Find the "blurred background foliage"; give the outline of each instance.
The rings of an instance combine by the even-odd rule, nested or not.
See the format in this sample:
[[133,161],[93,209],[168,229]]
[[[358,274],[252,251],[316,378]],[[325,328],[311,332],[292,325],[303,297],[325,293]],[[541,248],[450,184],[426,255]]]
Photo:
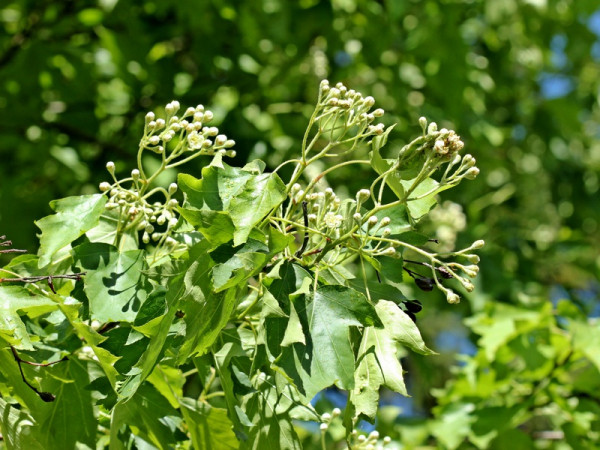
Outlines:
[[[52,199],[92,192],[106,179],[105,162],[114,159],[118,172],[132,169],[145,114],[177,98],[184,107],[203,103],[215,113],[215,125],[237,142],[236,164],[260,157],[272,168],[296,154],[322,78],[374,96],[387,124],[396,123],[387,155],[419,133],[418,117],[423,116],[459,133],[483,172],[477,179],[441,195],[440,205],[423,229],[447,248],[466,246],[478,238],[486,241],[475,292],[454,308],[436,294],[405,290],[425,303],[418,322],[426,341],[440,356],[405,355],[410,399],[384,394],[377,429],[393,437],[396,448],[592,448],[600,439],[600,346],[598,273],[600,265],[600,11],[596,0],[299,0],[198,1],[64,0],[4,0],[0,9],[0,230],[19,248],[37,251],[35,220],[51,213],[48,204]],[[364,174],[353,164],[326,181],[342,195],[366,187]],[[315,402],[322,412],[345,403],[342,394],[332,391]],[[195,161],[183,169],[198,176],[205,161]],[[306,429],[306,447],[317,443],[310,429]],[[164,182],[174,181],[174,172]]]

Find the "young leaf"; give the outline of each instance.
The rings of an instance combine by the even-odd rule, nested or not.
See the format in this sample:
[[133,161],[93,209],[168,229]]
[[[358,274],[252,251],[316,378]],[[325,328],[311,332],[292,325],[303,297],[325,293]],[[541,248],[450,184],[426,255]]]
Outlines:
[[234,241],[237,246],[246,241],[253,227],[259,223],[269,211],[284,201],[286,197],[286,186],[277,174],[264,174],[250,178],[244,186],[242,191],[232,198],[229,210],[236,229],[234,236]]
[[98,194],[84,196],[70,197],[50,202],[50,207],[57,213],[46,217],[34,223],[41,229],[39,268],[43,267],[50,263],[52,256],[59,250],[72,242],[89,230],[97,226],[107,200],[106,196]]
[[0,398],[0,428],[2,432],[3,441],[7,450],[19,450],[23,449],[32,450],[45,450],[45,446],[40,442],[39,429],[34,420],[26,411],[17,409],[12,407],[4,399]]
[[[408,201],[407,206],[410,214],[414,221],[417,222],[429,212],[437,203],[435,199],[435,192],[434,192],[420,199]],[[425,194],[435,188],[440,184],[437,181],[431,178],[427,178],[416,187],[414,191],[410,194],[409,198],[415,198]],[[415,180],[412,180],[402,180],[401,183],[407,191],[409,189]]]

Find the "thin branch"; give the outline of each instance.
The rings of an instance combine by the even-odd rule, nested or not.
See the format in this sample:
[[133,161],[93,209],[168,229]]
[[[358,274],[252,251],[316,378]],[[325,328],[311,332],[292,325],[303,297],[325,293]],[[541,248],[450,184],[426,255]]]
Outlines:
[[301,248],[297,251],[295,255],[297,258],[301,258],[304,251],[305,251],[309,241],[309,237],[308,228],[309,227],[308,212],[307,208],[308,202],[304,201],[302,202],[302,206],[304,221],[305,230],[304,239]]
[[54,362],[48,363],[43,364],[26,361],[20,358],[15,348],[12,346],[10,346],[14,358],[18,365],[23,382],[39,396],[42,401],[47,402],[51,402],[55,401],[55,395],[49,392],[40,391],[30,384],[25,377],[22,367],[22,363],[34,366],[41,367],[47,367],[51,365],[58,363],[69,360],[66,356],[59,360]]

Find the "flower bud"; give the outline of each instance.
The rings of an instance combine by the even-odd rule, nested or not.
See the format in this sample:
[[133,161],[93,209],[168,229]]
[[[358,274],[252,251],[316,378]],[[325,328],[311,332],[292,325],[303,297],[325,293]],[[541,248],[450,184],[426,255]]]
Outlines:
[[134,216],[138,214],[138,209],[134,206],[133,206],[129,209],[128,213],[130,216]]
[[446,294],[448,303],[453,304],[458,304],[460,301],[460,297],[455,293],[451,290],[448,290]]
[[370,433],[368,438],[371,440],[377,440],[379,437],[379,432],[375,430]]
[[145,117],[146,122],[148,123],[154,120],[155,116],[156,115],[152,112],[148,112]]
[[201,112],[195,112],[193,116],[193,121],[196,122],[202,122],[204,117],[204,114]]
[[160,140],[161,139],[157,136],[151,136],[148,141],[151,145],[155,145],[159,144]]
[[370,196],[370,190],[366,189],[362,189],[360,190],[359,190],[356,197],[359,202],[361,203],[367,200]]
[[156,122],[154,121],[152,121],[148,123],[147,128],[152,131],[153,130],[156,128]]
[[364,98],[363,103],[365,106],[370,107],[374,105],[375,103],[375,101],[373,97],[372,96],[368,96]]
[[365,442],[367,438],[365,437],[367,436],[361,435],[358,437],[358,441],[361,443]]
[[168,103],[165,107],[165,112],[169,115],[173,113],[174,112],[174,108],[172,104],[170,103]]
[[480,249],[485,245],[485,241],[483,240],[477,240],[472,244],[470,248],[475,250]]
[[354,220],[359,224],[361,224],[362,218],[361,214],[357,212],[353,216]]
[[383,440],[384,444],[389,444],[391,442],[391,438],[389,436],[385,436]]
[[480,261],[480,257],[477,255],[473,254],[469,254],[464,256],[468,259],[468,261],[474,264],[478,264]]
[[180,104],[177,100],[173,100],[171,103],[171,104],[173,107],[175,112],[177,112],[180,108]]
[[178,200],[176,199],[172,199],[168,201],[168,206],[173,208],[178,206]]
[[168,228],[173,228],[177,225],[178,221],[178,219],[177,218],[173,218],[169,220],[168,224]]
[[218,135],[217,137],[216,135],[215,141],[216,145],[221,146],[222,146],[226,143],[227,139],[228,138],[224,135]]
[[337,106],[339,102],[339,101],[335,96],[328,101],[328,105],[331,106]]
[[330,85],[329,84],[329,81],[327,79],[323,79],[320,84],[321,87],[326,86]]
[[111,186],[108,182],[101,182],[99,186],[100,191],[105,192],[109,190],[110,190]]
[[145,227],[145,232],[150,234],[154,232],[154,226],[150,224],[147,224]]
[[201,104],[199,104],[195,109],[196,112],[204,112],[205,109],[203,105]]
[[428,134],[432,134],[436,132],[437,132],[438,128],[437,129],[437,125],[435,122],[431,122],[428,127],[427,130]]
[[467,292],[471,292],[474,290],[474,286],[469,280],[465,279],[460,279],[461,283],[467,291]]
[[378,220],[376,216],[370,216],[367,223],[368,225],[368,229],[370,229],[374,227],[377,224]]
[[151,235],[152,240],[156,242],[157,241],[161,238],[161,233],[156,232]]
[[205,123],[210,122],[213,118],[213,113],[210,111],[206,111],[204,114],[204,121]]
[[471,180],[475,179],[480,172],[480,170],[476,167],[471,167],[465,174],[465,178],[469,180]]
[[382,117],[384,115],[385,111],[383,109],[379,108],[373,111],[374,118],[375,117]]
[[191,115],[193,115],[196,111],[196,109],[192,107],[188,107],[185,112],[184,117]]
[[202,142],[202,147],[207,148],[211,147],[213,144],[213,142],[209,139],[205,139],[203,143]]
[[321,416],[321,420],[324,421],[326,421],[327,422],[331,420],[331,415],[329,413],[325,413]]
[[391,233],[391,229],[389,228],[385,228],[383,231],[383,237],[386,237],[390,235]]
[[419,119],[419,123],[424,133],[427,127],[427,119],[424,117],[420,117]]
[[113,202],[108,202],[105,204],[105,208],[108,210],[112,210],[118,207],[118,204]]
[[142,241],[146,244],[148,244],[150,241],[150,236],[148,232],[144,232],[143,234]]
[[334,408],[332,411],[332,416],[335,417],[340,415],[341,413],[341,412],[340,408]]
[[381,227],[385,227],[390,224],[391,220],[389,217],[385,217],[381,220],[380,225]]
[[164,215],[160,215],[157,219],[157,220],[158,225],[164,225],[164,224],[166,220],[165,216]]
[[394,247],[388,247],[381,253],[385,256],[390,256],[392,257],[396,255],[396,251]]
[[327,431],[328,427],[328,424],[324,423],[320,424],[320,430],[323,432]]
[[317,215],[315,214],[308,214],[308,218],[309,222],[314,223],[316,223],[317,219]]
[[134,181],[137,182],[139,178],[140,174],[140,171],[137,169],[133,169],[131,173],[131,175]]
[[229,139],[225,142],[224,147],[226,148],[230,148],[234,146],[236,141]]
[[165,121],[162,119],[157,119],[156,121],[156,125],[157,129],[160,129],[164,127],[165,125]]
[[331,88],[330,93],[330,95],[334,98],[339,98],[340,94],[340,92],[338,88]]

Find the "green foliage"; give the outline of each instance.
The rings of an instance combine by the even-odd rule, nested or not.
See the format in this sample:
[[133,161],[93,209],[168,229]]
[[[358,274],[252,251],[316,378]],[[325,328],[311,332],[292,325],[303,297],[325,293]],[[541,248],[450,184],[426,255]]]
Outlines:
[[[1,293],[9,314],[1,320],[3,345],[10,348],[19,371],[33,363],[27,358],[41,358],[49,363],[34,363],[38,388],[27,381],[31,374],[2,369],[2,388],[7,394],[5,427],[10,442],[21,439],[23,417],[11,409],[18,403],[31,417],[30,435],[49,449],[96,445],[103,428],[109,429],[110,449],[149,446],[166,450],[190,441],[195,448],[303,448],[293,420],[329,422],[313,409],[309,401],[331,385],[349,392],[347,436],[349,440],[360,417],[374,422],[382,385],[408,396],[397,349],[402,346],[424,355],[432,355],[414,322],[415,301],[408,301],[396,285],[370,282],[365,262],[392,281],[402,281],[403,250],[419,251],[432,277],[417,275],[455,301],[459,298],[436,278],[435,272],[442,269],[466,287],[473,286],[457,272],[477,273],[453,261],[482,244],[446,254],[429,252],[426,239],[410,230],[431,207],[430,194],[446,184],[446,175],[435,184],[429,177],[441,166],[450,162],[447,172],[463,160],[449,180],[455,184],[475,170],[473,157],[458,155],[464,144],[453,131],[431,129],[401,150],[400,155],[418,153],[423,166],[395,200],[383,202],[383,193],[401,165],[400,157],[352,199],[341,200],[331,188],[320,191],[315,184],[329,172],[349,164],[371,164],[365,160],[341,161],[315,177],[304,188],[297,182],[304,171],[322,158],[346,155],[363,145],[382,146],[391,128],[371,124],[383,111],[369,112],[375,100],[337,84],[334,89],[324,80],[305,140],[294,174],[287,184],[257,160],[239,169],[223,163],[235,143],[204,124],[210,122],[213,114],[200,105],[177,118],[178,102],[168,103],[164,120],[148,112],[137,165],[128,178],[117,179],[114,162],[105,165],[114,183],[102,182],[99,187],[106,195],[72,197],[53,203],[56,214],[38,222],[42,231],[39,258],[25,258],[2,269],[12,283],[27,282],[26,286],[3,286]],[[183,174],[166,189],[152,185],[162,172],[203,154],[214,157],[199,179]],[[39,266],[58,269],[63,263],[69,274],[30,277]],[[154,172],[143,163],[147,151],[157,152],[162,162]],[[202,388],[198,399],[186,395],[182,387],[192,379]],[[343,266],[360,261],[361,282]],[[172,195],[180,189],[185,194],[182,206]],[[31,405],[41,401],[49,403],[41,411]],[[31,351],[24,360],[16,350]],[[48,280],[48,289],[35,283]]]

